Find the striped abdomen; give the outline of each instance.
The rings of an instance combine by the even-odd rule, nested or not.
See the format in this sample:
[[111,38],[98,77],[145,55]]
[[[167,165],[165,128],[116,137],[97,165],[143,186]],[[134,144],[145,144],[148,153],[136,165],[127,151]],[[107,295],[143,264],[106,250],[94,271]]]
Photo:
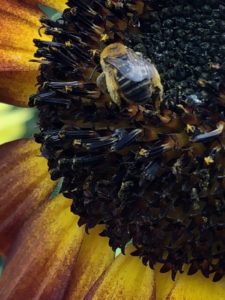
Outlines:
[[142,104],[140,103],[145,103],[149,101],[151,101],[151,96],[150,81],[149,79],[145,79],[139,82],[136,82],[129,79],[124,76],[119,72],[117,72],[117,78],[118,84],[120,88],[121,96],[123,97],[128,101],[137,103]]

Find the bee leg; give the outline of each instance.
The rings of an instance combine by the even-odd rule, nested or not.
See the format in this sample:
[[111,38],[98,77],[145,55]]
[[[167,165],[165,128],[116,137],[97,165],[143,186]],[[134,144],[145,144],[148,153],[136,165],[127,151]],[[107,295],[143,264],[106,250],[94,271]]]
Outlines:
[[218,137],[223,131],[224,129],[224,124],[222,123],[220,124],[219,124],[218,128],[212,131],[206,133],[200,134],[194,137],[193,142],[199,142],[203,143],[211,140]]
[[120,97],[118,89],[118,84],[115,78],[116,75],[114,70],[112,69],[107,69],[109,70],[105,71],[106,81],[106,85],[112,101],[118,106],[120,107],[120,103],[121,103]]
[[108,93],[109,95],[106,83],[106,78],[104,72],[102,72],[97,78],[96,83],[98,87],[101,91],[103,93],[107,95]]

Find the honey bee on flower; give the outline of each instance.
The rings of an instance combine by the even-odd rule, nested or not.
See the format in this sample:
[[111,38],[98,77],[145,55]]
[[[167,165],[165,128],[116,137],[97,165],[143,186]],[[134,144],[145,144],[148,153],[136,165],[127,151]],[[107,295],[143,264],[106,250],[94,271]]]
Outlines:
[[142,54],[135,52],[131,49],[120,43],[109,44],[101,53],[100,60],[103,71],[97,80],[97,84],[102,91],[109,93],[111,100],[119,106],[122,99],[130,103],[145,104],[146,102],[153,103],[158,106],[162,99],[163,89],[158,71],[149,59],[144,58]]

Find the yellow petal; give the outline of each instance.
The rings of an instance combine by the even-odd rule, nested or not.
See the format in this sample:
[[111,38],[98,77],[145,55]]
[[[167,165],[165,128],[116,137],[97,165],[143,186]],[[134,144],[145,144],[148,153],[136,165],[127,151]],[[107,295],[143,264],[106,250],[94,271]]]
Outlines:
[[78,253],[83,236],[83,230],[76,225],[77,220],[70,210],[71,201],[59,195],[56,199],[47,204],[36,214],[30,218],[23,228],[12,251],[2,277],[0,284],[0,299],[8,300],[11,299],[21,300],[28,299],[49,299],[47,300],[63,299],[64,294],[69,281],[74,262]]
[[79,300],[84,298],[90,288],[94,283],[111,263],[114,259],[114,253],[111,249],[108,244],[108,239],[99,236],[99,233],[103,230],[102,226],[99,226],[94,229],[90,230],[90,234],[85,236],[80,250],[79,255],[76,261],[73,272],[71,276],[71,280],[66,299],[69,300]]
[[189,276],[184,274],[180,275],[178,279],[175,282],[173,287],[171,291],[163,300],[225,300],[225,279],[223,279],[218,282],[212,282],[212,279],[208,279],[204,277],[201,273],[197,273],[194,275]]
[[[132,300],[141,300],[145,299],[154,300],[155,298],[155,289],[154,272],[148,267],[143,265],[138,257],[134,257],[128,254],[124,255],[119,255],[116,259],[106,271],[105,273],[93,287],[85,299],[100,300],[98,299],[111,300]],[[134,250],[128,249],[130,250],[126,252],[130,252]]]
[[3,30],[0,30],[0,58],[1,56],[0,65],[0,101],[3,102],[20,106],[27,106],[29,95],[35,92],[35,85],[38,67],[38,64],[30,62],[36,49],[33,43],[33,38],[39,38],[38,29],[40,25],[39,20],[41,13],[36,9],[15,1],[8,0],[6,1],[2,1],[0,9],[0,26]]
[[[171,276],[171,272],[164,273],[160,273],[160,270],[162,266],[163,265],[157,264],[155,268],[155,272],[156,288],[156,299],[159,300],[165,300],[167,295],[168,295],[174,286],[175,282],[175,281],[172,280]],[[180,274],[178,273],[177,272],[176,279],[176,280],[179,278]]]
[[24,222],[32,213],[35,210],[48,198],[52,191],[55,184],[49,177],[47,163],[45,159],[40,156],[39,146],[33,140],[21,140],[5,144],[0,147],[0,175],[1,173],[0,187],[0,251],[4,253],[8,250],[10,245]]

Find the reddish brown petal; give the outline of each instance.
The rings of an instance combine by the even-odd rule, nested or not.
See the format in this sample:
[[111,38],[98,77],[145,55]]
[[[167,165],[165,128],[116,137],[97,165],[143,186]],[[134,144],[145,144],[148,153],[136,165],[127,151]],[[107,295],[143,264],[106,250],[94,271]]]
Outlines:
[[71,201],[60,196],[49,202],[38,212],[30,218],[23,228],[14,246],[0,282],[0,299],[8,300],[41,299],[56,300],[64,298],[64,294],[72,271],[74,261],[79,250],[83,235],[83,230],[76,225],[77,220],[70,210]]
[[100,237],[99,234],[103,229],[102,226],[99,226],[94,229],[90,230],[90,234],[85,236],[77,259],[74,268],[71,278],[66,299],[77,300],[84,299],[84,297],[90,288],[93,284],[101,275],[114,259],[114,253],[111,249],[108,244],[108,239]]
[[55,184],[54,182],[50,180],[48,173],[47,163],[44,158],[40,157],[39,146],[34,141],[28,140],[21,140],[5,144],[0,147],[0,172],[1,174],[0,187],[0,250],[4,253],[7,251],[15,236],[23,223],[32,213],[36,208],[48,198]]
[[[97,300],[101,299],[108,300],[144,300],[156,300],[155,295],[155,287],[154,272],[148,267],[143,265],[139,258],[131,256],[127,253],[126,256],[122,255],[118,256],[105,273],[93,287],[84,299],[87,300]],[[130,248],[127,252],[133,252],[133,249]]]

